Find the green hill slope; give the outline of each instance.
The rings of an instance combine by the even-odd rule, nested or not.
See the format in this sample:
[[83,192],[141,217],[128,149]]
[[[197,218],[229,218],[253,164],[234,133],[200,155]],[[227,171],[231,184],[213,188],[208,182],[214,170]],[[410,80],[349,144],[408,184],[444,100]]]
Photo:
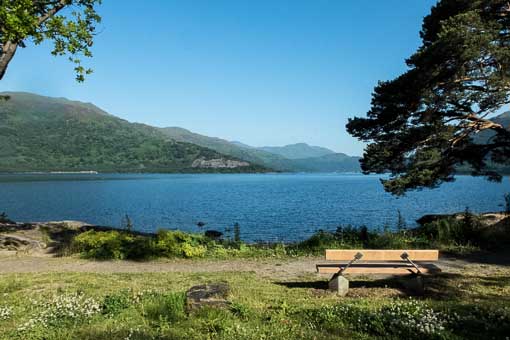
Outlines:
[[302,172],[329,172],[333,171],[342,172],[360,172],[359,157],[353,157],[339,153],[335,153],[331,150],[319,147],[312,147],[304,143],[295,144],[283,147],[268,147],[258,148],[247,145],[240,142],[230,142],[226,140],[202,135],[177,127],[170,127],[161,129],[167,136],[178,141],[186,142],[195,144],[212,149],[221,153],[249,161],[257,164],[261,164],[269,168],[281,171]]
[[[17,171],[70,171],[93,170],[104,172],[208,172],[212,171],[231,172],[244,172],[265,171],[264,167],[244,162],[238,162],[239,158],[224,155],[213,150],[196,145],[172,140],[156,128],[141,124],[134,124],[111,115],[91,104],[78,102],[60,98],[50,98],[27,93],[1,93],[10,97],[9,101],[0,101],[0,172]],[[223,160],[213,164],[206,163],[213,158]]]

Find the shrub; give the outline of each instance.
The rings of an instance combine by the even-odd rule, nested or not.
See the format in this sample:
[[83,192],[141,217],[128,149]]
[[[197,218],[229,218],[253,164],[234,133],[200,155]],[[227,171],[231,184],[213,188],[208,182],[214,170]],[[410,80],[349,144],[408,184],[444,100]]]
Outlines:
[[350,245],[353,247],[362,247],[367,245],[371,236],[366,226],[362,226],[358,228],[349,225],[345,226],[341,226],[336,229],[335,233],[335,237],[343,244]]
[[3,213],[0,213],[0,223],[10,224],[15,222],[13,222],[13,221],[9,219],[7,214],[5,212],[1,212]]
[[396,232],[384,231],[373,236],[367,246],[367,248],[382,249],[403,249],[416,248],[419,240],[412,236],[405,233],[405,231]]
[[326,249],[334,248],[339,249],[372,248],[377,249],[392,249],[427,248],[431,247],[430,242],[424,237],[409,230],[392,231],[386,228],[382,231],[370,231],[364,226],[358,228],[349,226],[341,226],[333,233],[320,230],[308,239],[288,248],[291,250],[295,250],[299,253],[321,253]]
[[180,231],[166,231],[160,230],[157,235],[157,240],[156,247],[159,255],[166,257],[183,257],[187,258],[200,257],[204,256],[207,250],[205,245],[207,241],[205,237],[201,235],[191,234]]
[[463,215],[456,217],[455,216],[451,217],[442,218],[427,224],[417,230],[417,234],[421,235],[440,248],[449,248],[456,247],[460,248],[467,247],[486,247],[490,242],[491,236],[486,234],[483,226],[479,218],[467,210]]
[[75,246],[82,254],[85,258],[106,259],[123,259],[127,257],[122,246],[122,233],[117,231],[97,232],[93,230],[89,230],[75,237],[74,242]]
[[157,255],[153,238],[145,236],[135,235],[127,232],[111,231],[98,231],[90,230],[75,237],[73,241],[73,248],[77,249],[85,258],[91,258],[104,260],[111,259],[144,259],[156,257]]
[[320,230],[306,240],[301,242],[296,245],[297,250],[302,251],[314,253],[322,253],[325,249],[332,248],[343,248],[344,244],[333,233],[322,230]]
[[156,243],[153,237],[143,236],[129,236],[131,237],[124,236],[122,243],[122,249],[125,254],[124,258],[135,260],[141,260],[155,258],[159,256],[156,247]]

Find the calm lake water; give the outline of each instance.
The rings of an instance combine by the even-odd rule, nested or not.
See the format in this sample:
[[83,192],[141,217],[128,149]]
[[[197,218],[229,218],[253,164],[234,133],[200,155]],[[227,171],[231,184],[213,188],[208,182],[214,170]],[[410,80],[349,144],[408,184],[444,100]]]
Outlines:
[[374,228],[386,225],[395,226],[399,209],[409,225],[414,225],[417,218],[429,213],[449,213],[461,211],[468,207],[475,212],[504,210],[504,192],[510,192],[510,181],[506,177],[502,184],[492,183],[479,178],[460,176],[456,182],[446,184],[438,189],[412,192],[403,198],[396,198],[384,192],[377,176],[366,176],[359,174],[198,174],[149,174],[120,175],[116,174],[80,175],[0,175],[0,212],[5,211],[12,219],[20,221],[77,220],[95,224],[120,227],[123,216],[128,214],[137,230],[154,231],[161,228],[200,231],[196,224],[200,221],[207,223],[204,229],[214,229],[222,231],[237,222],[241,227],[242,238],[247,241],[291,241],[303,239],[319,229],[332,230],[342,224],[364,225]]

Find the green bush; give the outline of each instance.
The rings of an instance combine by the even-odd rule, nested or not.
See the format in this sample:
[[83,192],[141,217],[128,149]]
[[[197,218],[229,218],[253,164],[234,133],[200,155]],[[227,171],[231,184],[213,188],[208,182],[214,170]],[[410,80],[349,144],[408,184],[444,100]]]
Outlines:
[[207,243],[211,242],[201,235],[190,234],[179,231],[160,231],[155,237],[149,236],[135,235],[129,232],[111,231],[98,231],[90,230],[75,237],[73,243],[74,247],[86,258],[103,259],[147,259],[160,257],[177,258],[188,258],[203,257],[207,251]]
[[173,257],[182,257],[186,258],[203,257],[207,250],[206,244],[209,242],[205,237],[201,235],[191,234],[180,231],[166,231],[160,230],[157,235],[156,247],[157,251],[160,256],[172,258]]
[[155,247],[154,242],[151,237],[136,235],[127,232],[113,231],[99,231],[89,230],[75,237],[73,241],[73,247],[86,258],[91,258],[104,260],[111,259],[144,259],[158,257]]
[[314,234],[308,239],[293,246],[289,246],[289,250],[293,250],[299,254],[322,254],[325,249],[361,249],[365,248],[372,249],[402,249],[425,248],[429,248],[433,245],[424,236],[414,233],[410,230],[402,229],[398,231],[391,231],[386,228],[382,231],[370,231],[365,227],[356,228],[348,225],[339,227],[334,233],[321,230]]
[[1,212],[3,213],[0,213],[0,223],[10,224],[15,222],[13,222],[13,221],[9,219],[7,214],[5,212]]
[[122,259],[126,258],[122,244],[123,234],[117,231],[97,232],[93,230],[90,230],[75,237],[74,242],[76,247],[82,254],[85,258],[106,259]]
[[484,227],[479,218],[467,210],[462,216],[455,216],[442,218],[427,224],[422,227],[417,229],[416,233],[429,240],[430,243],[439,248],[451,250],[456,248],[460,249],[465,248],[487,248],[492,242],[493,235],[487,232],[486,227]]
[[352,244],[345,242],[333,233],[322,230],[320,230],[306,240],[299,243],[295,245],[294,249],[301,253],[307,253],[318,254],[323,253],[325,249],[336,248],[336,249],[343,248],[351,248]]

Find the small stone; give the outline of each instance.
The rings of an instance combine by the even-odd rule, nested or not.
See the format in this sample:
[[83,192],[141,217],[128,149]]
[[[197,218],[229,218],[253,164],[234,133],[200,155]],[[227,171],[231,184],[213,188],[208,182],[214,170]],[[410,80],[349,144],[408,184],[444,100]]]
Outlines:
[[195,310],[203,307],[224,308],[229,307],[230,303],[227,299],[229,292],[229,285],[226,283],[210,283],[212,284],[207,284],[195,286],[191,287],[186,293],[186,298],[188,312],[189,311]]
[[333,291],[336,291],[339,296],[345,296],[347,293],[349,289],[349,282],[345,277],[341,275],[335,274],[332,278],[329,283],[329,289]]

